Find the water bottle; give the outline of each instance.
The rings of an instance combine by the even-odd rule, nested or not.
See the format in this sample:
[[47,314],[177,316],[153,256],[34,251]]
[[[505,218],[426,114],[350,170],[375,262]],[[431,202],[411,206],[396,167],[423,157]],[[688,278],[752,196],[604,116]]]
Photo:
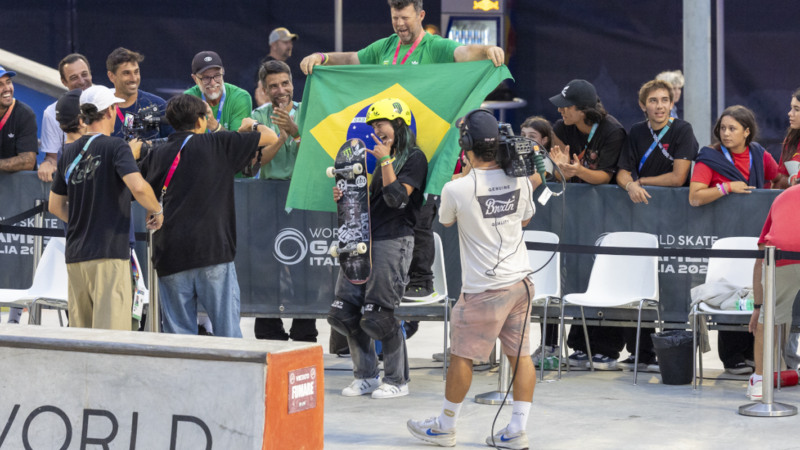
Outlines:
[[743,299],[739,299],[736,303],[736,310],[741,311],[753,311],[754,309],[754,300],[751,298],[745,298]]
[[[557,369],[559,364],[559,358],[555,356],[551,356],[545,358],[537,363],[537,367],[541,370],[548,370]],[[543,364],[543,369],[542,367]]]

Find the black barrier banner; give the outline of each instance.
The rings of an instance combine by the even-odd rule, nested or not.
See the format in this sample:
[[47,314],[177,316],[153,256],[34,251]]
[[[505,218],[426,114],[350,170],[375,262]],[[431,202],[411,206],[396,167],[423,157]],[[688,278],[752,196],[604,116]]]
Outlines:
[[[625,191],[616,186],[567,185],[565,219],[561,241],[564,294],[585,292],[593,263],[593,254],[567,253],[568,246],[595,246],[608,232],[637,231],[658,236],[660,251],[675,252],[674,256],[659,256],[660,297],[664,320],[685,322],[690,302],[690,289],[704,282],[708,261],[707,256],[691,254],[695,250],[708,250],[717,239],[738,236],[759,236],[770,207],[779,191],[757,190],[747,195],[729,195],[709,205],[695,208],[689,205],[687,188],[647,188],[652,197],[648,205],[632,203]],[[237,232],[237,256],[235,261],[241,292],[241,311],[244,316],[319,317],[327,312],[333,299],[338,263],[328,252],[337,235],[335,214],[296,210],[285,212],[285,203],[289,182],[238,179],[235,188]],[[0,233],[0,288],[28,288],[31,282],[31,256],[33,236],[17,236]],[[0,216],[14,214],[31,208],[35,198],[47,198],[49,187],[38,180],[34,172],[0,176],[0,192],[15,194],[0,196]],[[434,226],[443,243],[449,297],[454,298],[460,294],[461,274],[457,227],[443,228],[436,219]],[[546,206],[537,204],[536,214],[527,229],[561,233],[562,199],[553,197]],[[144,209],[134,203],[134,215],[137,231],[144,232]],[[145,274],[147,265],[145,243],[138,243],[136,249]],[[629,314],[606,310],[604,318],[629,318]],[[61,228],[60,222],[48,215],[45,228]],[[597,310],[587,309],[587,318],[597,315]],[[679,249],[690,250],[690,256],[679,254]],[[441,315],[441,308],[430,308]]]

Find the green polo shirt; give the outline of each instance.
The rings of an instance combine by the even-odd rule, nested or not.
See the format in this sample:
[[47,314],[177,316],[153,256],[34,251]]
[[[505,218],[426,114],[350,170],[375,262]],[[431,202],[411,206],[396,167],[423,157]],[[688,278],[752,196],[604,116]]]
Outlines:
[[[441,63],[454,63],[454,52],[456,48],[463,45],[455,41],[426,33],[420,43],[412,54],[407,59],[405,65],[411,65]],[[392,65],[399,41],[399,37],[395,34],[389,37],[379,40],[358,52],[358,58],[361,65]],[[397,65],[400,65],[406,55],[414,44],[402,45],[397,57]]]
[[[290,180],[292,176],[300,144],[290,137],[288,138],[273,158],[267,165],[262,165],[259,179]],[[252,112],[252,118],[260,123],[265,125],[273,130],[276,134],[280,135],[281,131],[277,125],[273,124],[271,117],[273,114],[273,105],[269,103],[258,108]],[[293,102],[293,108],[289,115],[294,120],[299,113],[301,104],[297,102]]]
[[[221,117],[222,124],[225,129],[231,131],[238,131],[244,118],[250,117],[252,104],[252,99],[249,93],[242,89],[228,83],[224,83],[225,93],[225,100]],[[202,92],[197,85],[184,92],[186,94],[202,98]],[[219,104],[211,108],[213,116],[216,118],[218,112]]]

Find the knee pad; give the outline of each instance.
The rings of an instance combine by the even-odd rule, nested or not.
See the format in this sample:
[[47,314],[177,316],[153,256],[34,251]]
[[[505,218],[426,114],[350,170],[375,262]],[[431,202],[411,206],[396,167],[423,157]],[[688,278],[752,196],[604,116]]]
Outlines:
[[393,336],[397,333],[399,326],[394,314],[393,310],[376,305],[368,304],[365,307],[364,313],[360,321],[360,326],[373,340],[380,341]]
[[360,330],[359,323],[361,316],[361,308],[348,302],[337,298],[332,304],[327,320],[333,329],[346,336],[351,336]]

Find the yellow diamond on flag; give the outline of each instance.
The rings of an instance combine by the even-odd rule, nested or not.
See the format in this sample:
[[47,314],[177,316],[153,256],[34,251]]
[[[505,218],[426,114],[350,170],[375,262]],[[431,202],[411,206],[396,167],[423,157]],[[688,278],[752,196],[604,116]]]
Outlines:
[[371,97],[349,106],[341,111],[328,116],[310,131],[329,156],[334,160],[340,147],[347,139],[347,133],[352,121],[361,110],[377,101],[388,98],[399,98],[408,104],[416,120],[417,134],[417,143],[430,162],[440,143],[450,128],[450,123],[440,117],[398,83]]

